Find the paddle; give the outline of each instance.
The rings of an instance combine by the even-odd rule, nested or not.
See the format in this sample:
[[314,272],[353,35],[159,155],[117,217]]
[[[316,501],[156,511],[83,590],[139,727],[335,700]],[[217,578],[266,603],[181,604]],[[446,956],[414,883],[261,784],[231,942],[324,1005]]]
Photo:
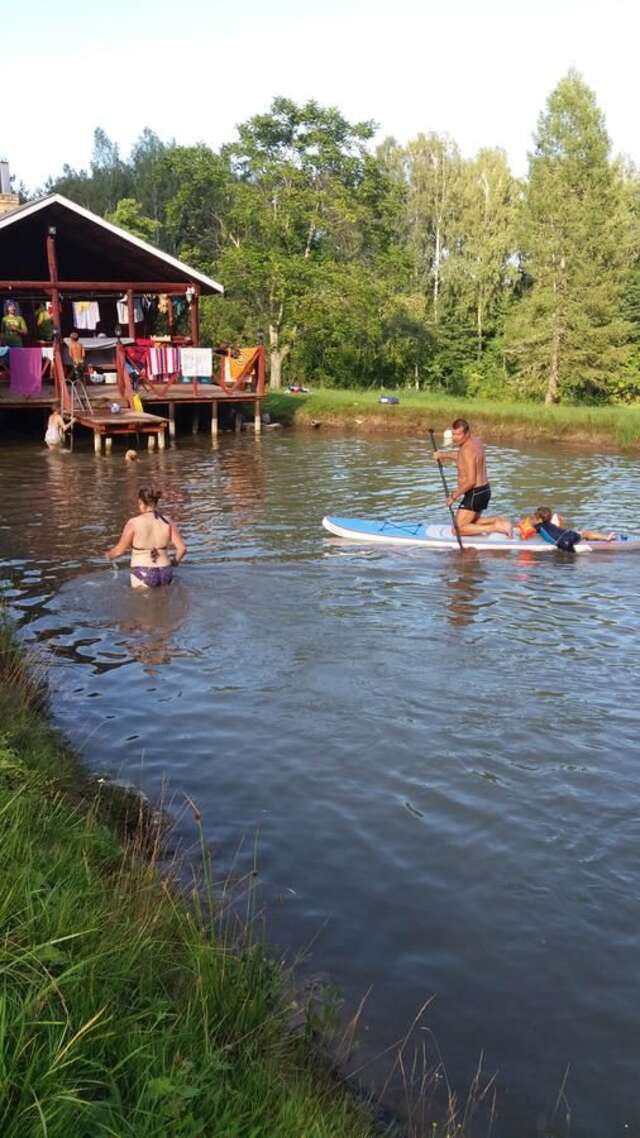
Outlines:
[[[440,473],[449,511],[451,516],[452,524],[461,552],[465,548],[462,542],[455,515],[452,507],[448,500],[449,498],[449,491],[443,466],[441,461],[438,457],[437,463]],[[434,454],[436,454],[438,449],[435,442],[434,433],[434,429],[428,429],[428,433],[430,437]]]

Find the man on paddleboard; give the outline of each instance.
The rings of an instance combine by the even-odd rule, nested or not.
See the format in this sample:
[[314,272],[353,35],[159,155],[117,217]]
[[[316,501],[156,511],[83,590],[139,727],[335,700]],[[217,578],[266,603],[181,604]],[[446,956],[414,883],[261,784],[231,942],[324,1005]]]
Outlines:
[[485,448],[481,440],[472,434],[468,423],[465,419],[459,418],[452,423],[453,444],[458,448],[456,453],[436,450],[433,461],[455,462],[457,466],[457,483],[447,500],[448,505],[453,506],[457,503],[456,526],[460,536],[486,535],[495,532],[512,537],[512,526],[507,518],[500,516],[482,519],[481,516],[488,506],[491,498],[491,490],[487,474]]

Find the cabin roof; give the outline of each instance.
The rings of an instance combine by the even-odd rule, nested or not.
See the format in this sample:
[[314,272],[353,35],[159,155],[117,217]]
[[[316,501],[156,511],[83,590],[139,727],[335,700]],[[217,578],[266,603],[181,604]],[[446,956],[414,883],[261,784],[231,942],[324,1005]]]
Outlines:
[[135,287],[136,282],[162,281],[169,285],[197,283],[203,295],[224,293],[223,286],[201,272],[109,222],[60,194],[55,193],[20,206],[0,217],[0,279],[16,281],[49,281],[46,247],[47,228],[55,225],[58,276],[61,281],[128,282]]

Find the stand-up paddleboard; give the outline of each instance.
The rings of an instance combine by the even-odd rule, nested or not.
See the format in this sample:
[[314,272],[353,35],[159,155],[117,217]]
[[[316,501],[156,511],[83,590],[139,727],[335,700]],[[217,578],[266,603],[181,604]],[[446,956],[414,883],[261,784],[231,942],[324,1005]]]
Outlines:
[[[418,522],[395,522],[389,519],[376,520],[325,516],[322,522],[323,528],[333,535],[366,544],[375,543],[420,546],[428,548],[459,550],[458,541],[450,525],[437,525]],[[538,537],[524,540],[515,529],[511,538],[498,533],[482,536],[462,536],[462,545],[467,548],[498,551],[510,550],[546,553],[557,552],[556,546]],[[574,548],[576,553],[597,552],[640,552],[640,533],[619,534],[612,542],[582,542]]]

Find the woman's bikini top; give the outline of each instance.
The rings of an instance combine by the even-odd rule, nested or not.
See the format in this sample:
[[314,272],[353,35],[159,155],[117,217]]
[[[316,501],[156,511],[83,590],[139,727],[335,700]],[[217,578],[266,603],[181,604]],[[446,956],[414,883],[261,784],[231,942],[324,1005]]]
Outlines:
[[[140,552],[149,552],[152,562],[156,563],[160,552],[165,551],[168,547],[168,543],[164,546],[156,547],[139,547],[132,544],[132,550]],[[171,524],[165,517],[154,510],[154,518],[163,522],[170,528]]]

